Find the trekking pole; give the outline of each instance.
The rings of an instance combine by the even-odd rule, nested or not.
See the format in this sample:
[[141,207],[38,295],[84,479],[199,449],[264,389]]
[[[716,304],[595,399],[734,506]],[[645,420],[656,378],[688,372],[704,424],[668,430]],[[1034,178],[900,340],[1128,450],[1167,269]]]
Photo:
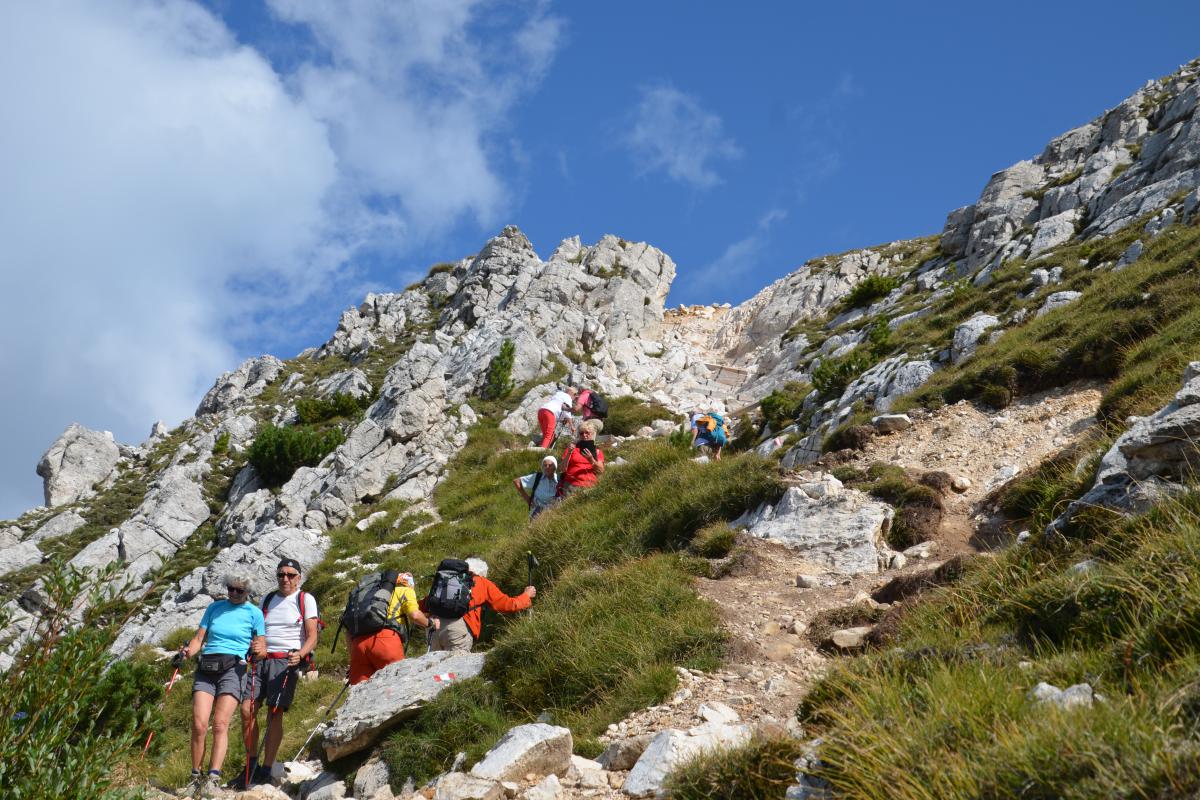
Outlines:
[[[258,755],[260,759],[265,751],[265,745],[270,729],[270,725],[278,713],[279,707],[281,703],[282,695],[286,692],[286,688],[290,679],[295,673],[299,665],[293,667],[289,666],[279,690],[275,697],[275,702],[270,708],[267,718],[262,741],[258,750]],[[289,654],[295,651],[289,651]]]
[[[176,666],[174,670],[173,674],[166,688],[161,706],[161,710],[165,713],[165,708],[168,696],[180,673],[180,667]],[[144,746],[140,758],[144,760],[146,755],[155,731],[151,729]]]
[[[249,695],[251,706],[251,712],[254,713],[254,683],[257,670],[255,661],[251,651],[247,657],[248,669],[250,673],[249,686]],[[244,776],[244,787],[248,788],[250,784],[250,757],[247,752],[245,759]],[[256,759],[258,754],[255,753]]]
[[[540,564],[530,549],[527,553],[528,579],[527,586],[533,586],[533,573],[535,568]],[[529,616],[532,616],[532,604],[529,609]]]
[[328,718],[334,707],[340,700],[351,684],[348,677],[341,690],[327,708],[324,716],[320,722],[314,728],[291,761],[297,761],[318,731],[321,730],[323,724]]

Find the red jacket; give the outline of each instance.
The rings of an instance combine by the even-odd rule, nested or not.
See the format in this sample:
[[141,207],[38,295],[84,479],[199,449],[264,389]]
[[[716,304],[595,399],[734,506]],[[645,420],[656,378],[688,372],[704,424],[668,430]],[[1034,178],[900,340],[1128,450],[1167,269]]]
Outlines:
[[[599,476],[591,463],[578,449],[575,444],[571,443],[566,447],[561,464],[562,474],[562,485],[569,486],[589,487],[596,485]],[[597,448],[596,457],[597,462],[604,463],[604,453]]]
[[[530,608],[532,599],[523,592],[513,597],[508,596],[494,583],[484,576],[473,575],[471,609],[463,618],[473,637],[478,639],[481,631],[481,619],[482,607],[486,605],[498,613],[511,613]],[[425,600],[423,598],[418,605],[425,611]]]

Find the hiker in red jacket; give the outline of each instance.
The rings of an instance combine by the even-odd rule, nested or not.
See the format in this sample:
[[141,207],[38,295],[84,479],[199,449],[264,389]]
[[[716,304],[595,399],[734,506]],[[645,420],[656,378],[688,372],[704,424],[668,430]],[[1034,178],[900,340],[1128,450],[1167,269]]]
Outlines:
[[587,488],[595,485],[605,470],[604,453],[595,445],[595,438],[601,424],[601,420],[593,419],[582,422],[578,440],[568,445],[561,460],[562,472],[559,488],[559,495],[566,496],[580,488]]
[[[522,593],[515,596],[508,596],[494,583],[487,578],[488,564],[481,559],[468,557],[467,562],[472,583],[470,609],[462,618],[447,621],[430,613],[431,625],[430,650],[469,652],[481,633],[482,609],[485,605],[500,613],[513,613],[529,608],[536,593],[535,586],[527,586]],[[421,610],[426,611],[426,598],[420,602]]]

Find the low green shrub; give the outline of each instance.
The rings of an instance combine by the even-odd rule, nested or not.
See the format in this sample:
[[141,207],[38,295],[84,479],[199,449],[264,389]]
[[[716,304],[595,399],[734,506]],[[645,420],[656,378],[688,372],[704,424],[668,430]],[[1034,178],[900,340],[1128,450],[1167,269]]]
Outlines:
[[38,612],[37,634],[0,679],[0,783],[4,797],[25,800],[51,800],[64,797],[109,797],[119,779],[118,765],[141,747],[145,734],[159,723],[157,706],[163,696],[160,682],[146,666],[121,662],[106,672],[111,630],[72,623],[74,601],[86,598],[88,603],[103,603],[117,572],[112,569],[90,576],[57,562],[42,576],[49,603]]
[[823,358],[813,369],[811,375],[812,384],[818,391],[822,400],[833,399],[840,396],[849,384],[871,365],[871,358],[865,353],[855,350],[839,358]]
[[856,308],[867,306],[876,301],[885,297],[900,285],[899,277],[876,275],[870,275],[853,287],[849,293],[842,299],[842,308],[847,311]]
[[810,384],[797,381],[788,381],[783,387],[775,389],[761,400],[760,406],[765,423],[773,432],[777,432],[791,424],[801,415],[805,398],[813,390]]
[[512,391],[514,387],[512,376],[512,372],[515,355],[515,344],[510,340],[505,338],[497,354],[489,363],[485,382],[480,391],[481,397],[486,400],[498,400],[507,397]]
[[789,738],[764,738],[754,740],[740,747],[706,752],[676,768],[669,777],[667,783],[667,796],[673,800],[769,800],[783,797],[788,787],[796,782],[796,761],[803,753],[803,746],[799,741]]
[[369,406],[372,401],[369,395],[359,397],[339,392],[324,398],[302,397],[296,401],[297,416],[301,424],[314,425],[338,418],[349,419],[357,419],[363,410]]
[[608,416],[604,421],[604,433],[620,436],[632,436],[641,428],[649,425],[656,420],[670,420],[677,419],[679,415],[658,403],[642,401],[630,396],[624,396],[610,399]]
[[279,486],[288,480],[298,467],[305,466],[314,466],[344,441],[345,436],[337,427],[320,430],[310,426],[278,427],[269,424],[260,430],[247,452],[248,459],[267,486]]

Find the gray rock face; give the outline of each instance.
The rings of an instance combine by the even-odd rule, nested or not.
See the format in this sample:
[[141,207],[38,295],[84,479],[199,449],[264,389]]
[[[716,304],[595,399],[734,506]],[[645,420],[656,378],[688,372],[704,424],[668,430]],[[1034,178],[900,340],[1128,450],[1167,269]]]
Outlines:
[[43,478],[45,503],[49,507],[60,506],[93,495],[95,491],[94,486],[107,480],[113,473],[121,454],[110,433],[90,430],[74,422],[65,430],[40,459],[36,469],[37,474]]
[[1080,214],[1079,209],[1072,209],[1042,220],[1035,226],[1034,237],[1029,249],[1029,257],[1032,258],[1043,253],[1068,241],[1074,236],[1075,226]]
[[573,741],[571,731],[567,728],[540,723],[512,727],[501,739],[469,772],[476,777],[501,781],[520,781],[526,774],[545,775],[565,775],[571,764]]
[[1121,269],[1137,261],[1144,250],[1144,244],[1139,240],[1132,243],[1122,254],[1115,265],[1114,269]]
[[351,687],[346,700],[323,735],[323,746],[327,758],[333,760],[369,747],[398,723],[411,716],[455,681],[477,676],[483,667],[484,655],[475,653],[450,653],[439,651],[393,663],[375,673],[369,680]]
[[68,510],[51,518],[44,523],[32,534],[28,537],[28,541],[36,542],[68,535],[84,525],[86,521],[82,515],[72,510]]
[[646,749],[654,734],[646,733],[615,740],[609,744],[596,760],[604,769],[612,771],[622,771],[631,769]]
[[629,773],[621,790],[635,798],[659,793],[667,777],[673,769],[705,751],[736,747],[749,741],[752,731],[749,725],[730,725],[707,723],[685,731],[672,729],[660,732],[654,737]]
[[955,328],[951,353],[951,362],[957,365],[973,355],[985,333],[1000,324],[999,318],[988,314],[978,313]]
[[40,563],[42,559],[42,553],[36,544],[32,541],[20,541],[20,529],[16,527],[0,531],[0,576]]
[[751,535],[780,542],[801,552],[806,560],[831,571],[849,575],[878,573],[882,545],[893,516],[892,508],[856,490],[845,489],[835,477],[825,476],[823,480],[800,486],[789,487],[782,499],[774,506],[764,504],[731,524],[745,528]]
[[433,796],[435,800],[499,800],[507,795],[501,783],[495,780],[480,778],[463,772],[450,772],[440,777],[436,784]]
[[316,387],[318,396],[327,397],[337,394],[343,394],[358,398],[370,396],[372,387],[366,375],[362,370],[355,368],[350,370],[337,373],[317,382]]
[[353,797],[358,798],[371,798],[377,790],[389,786],[389,771],[385,762],[374,757],[358,769],[356,773],[353,788]]
[[266,387],[280,375],[284,368],[283,362],[271,354],[245,360],[236,370],[222,374],[206,394],[197,409],[196,415],[215,414],[230,411],[260,395]]
[[1097,506],[1128,513],[1140,513],[1158,498],[1184,492],[1183,480],[1200,468],[1200,362],[1191,362],[1185,372],[1183,385],[1174,400],[1148,417],[1136,418],[1127,431],[1122,434],[1102,458],[1095,483],[1087,493],[1069,505],[1063,514],[1047,526],[1046,533],[1061,531],[1080,509]]

